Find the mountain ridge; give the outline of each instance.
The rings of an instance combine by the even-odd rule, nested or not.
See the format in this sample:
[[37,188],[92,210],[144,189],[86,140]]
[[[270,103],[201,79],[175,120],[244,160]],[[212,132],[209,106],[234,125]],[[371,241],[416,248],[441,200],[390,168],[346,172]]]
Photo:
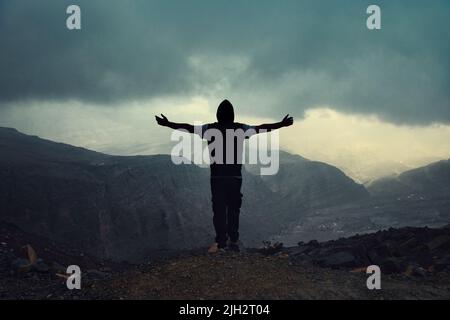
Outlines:
[[444,193],[450,193],[450,159],[442,160],[428,164],[428,165],[409,170],[397,175],[378,179],[367,185],[367,189],[373,194],[378,196],[395,195],[405,195],[415,193],[420,193],[424,195]]

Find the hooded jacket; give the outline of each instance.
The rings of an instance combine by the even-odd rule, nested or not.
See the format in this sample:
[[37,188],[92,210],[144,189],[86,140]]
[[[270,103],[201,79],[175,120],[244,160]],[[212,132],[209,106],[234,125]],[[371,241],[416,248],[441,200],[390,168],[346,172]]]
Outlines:
[[[211,177],[241,177],[242,157],[243,144],[245,137],[241,139],[235,138],[234,141],[227,141],[227,130],[231,129],[234,130],[241,129],[245,132],[252,127],[244,124],[234,122],[235,115],[233,105],[228,100],[224,100],[219,104],[216,114],[217,122],[205,125],[202,131],[204,132],[209,129],[216,129],[220,131],[222,135],[223,147],[222,155],[223,155],[221,164],[212,162],[210,166],[211,172]],[[210,148],[210,156],[214,158],[216,154],[214,149],[218,145],[213,145],[214,139],[208,140],[208,145]],[[227,155],[227,150],[232,150],[233,150],[234,160],[232,163],[226,163]],[[227,145],[230,147],[227,149]]]

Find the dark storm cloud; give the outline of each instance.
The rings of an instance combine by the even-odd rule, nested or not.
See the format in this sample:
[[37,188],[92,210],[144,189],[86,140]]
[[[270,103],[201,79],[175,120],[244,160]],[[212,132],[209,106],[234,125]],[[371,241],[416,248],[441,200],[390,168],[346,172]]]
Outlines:
[[[368,31],[365,26],[367,1],[295,1],[138,1],[0,1],[0,104],[4,105],[24,99],[39,100],[62,100],[72,99],[103,104],[171,95],[203,94],[216,90],[218,95],[235,98],[244,113],[258,112],[262,115],[274,115],[280,107],[300,116],[307,108],[327,104],[343,112],[377,115],[389,121],[400,123],[425,124],[433,122],[450,123],[449,33],[450,27],[448,16],[450,5],[447,1],[374,1],[382,7],[382,31]],[[82,31],[68,31],[65,27],[65,8],[72,3],[80,5],[82,12]],[[231,65],[231,76],[218,74],[217,70],[227,70],[227,57],[242,57],[246,61],[244,71],[234,73]],[[206,57],[207,61],[199,60],[200,72],[192,66],[191,57]],[[225,64],[222,69],[205,67],[214,63]],[[218,90],[216,84],[225,78],[227,85]]]

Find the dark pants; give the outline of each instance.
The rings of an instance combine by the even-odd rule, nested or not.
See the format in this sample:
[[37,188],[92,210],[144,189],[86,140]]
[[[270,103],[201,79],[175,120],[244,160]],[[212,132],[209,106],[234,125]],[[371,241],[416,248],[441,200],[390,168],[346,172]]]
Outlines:
[[237,242],[239,238],[239,216],[242,199],[241,189],[242,179],[235,177],[212,177],[211,180],[212,204],[214,216],[213,217],[213,221],[216,233],[216,241],[221,249],[225,247],[228,239],[233,242]]

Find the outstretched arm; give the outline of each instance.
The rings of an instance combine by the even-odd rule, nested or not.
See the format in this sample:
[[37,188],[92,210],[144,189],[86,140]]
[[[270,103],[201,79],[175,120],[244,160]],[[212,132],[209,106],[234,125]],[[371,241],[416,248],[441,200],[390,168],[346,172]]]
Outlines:
[[254,127],[257,133],[264,132],[266,132],[282,128],[283,127],[291,126],[293,123],[293,117],[289,117],[289,114],[285,116],[282,121],[274,123],[264,124],[262,124]]
[[180,130],[188,131],[190,133],[194,133],[194,126],[190,124],[184,123],[177,123],[171,122],[162,114],[161,113],[161,117],[157,116],[155,116],[155,118],[158,124],[162,126],[168,127],[173,129]]

